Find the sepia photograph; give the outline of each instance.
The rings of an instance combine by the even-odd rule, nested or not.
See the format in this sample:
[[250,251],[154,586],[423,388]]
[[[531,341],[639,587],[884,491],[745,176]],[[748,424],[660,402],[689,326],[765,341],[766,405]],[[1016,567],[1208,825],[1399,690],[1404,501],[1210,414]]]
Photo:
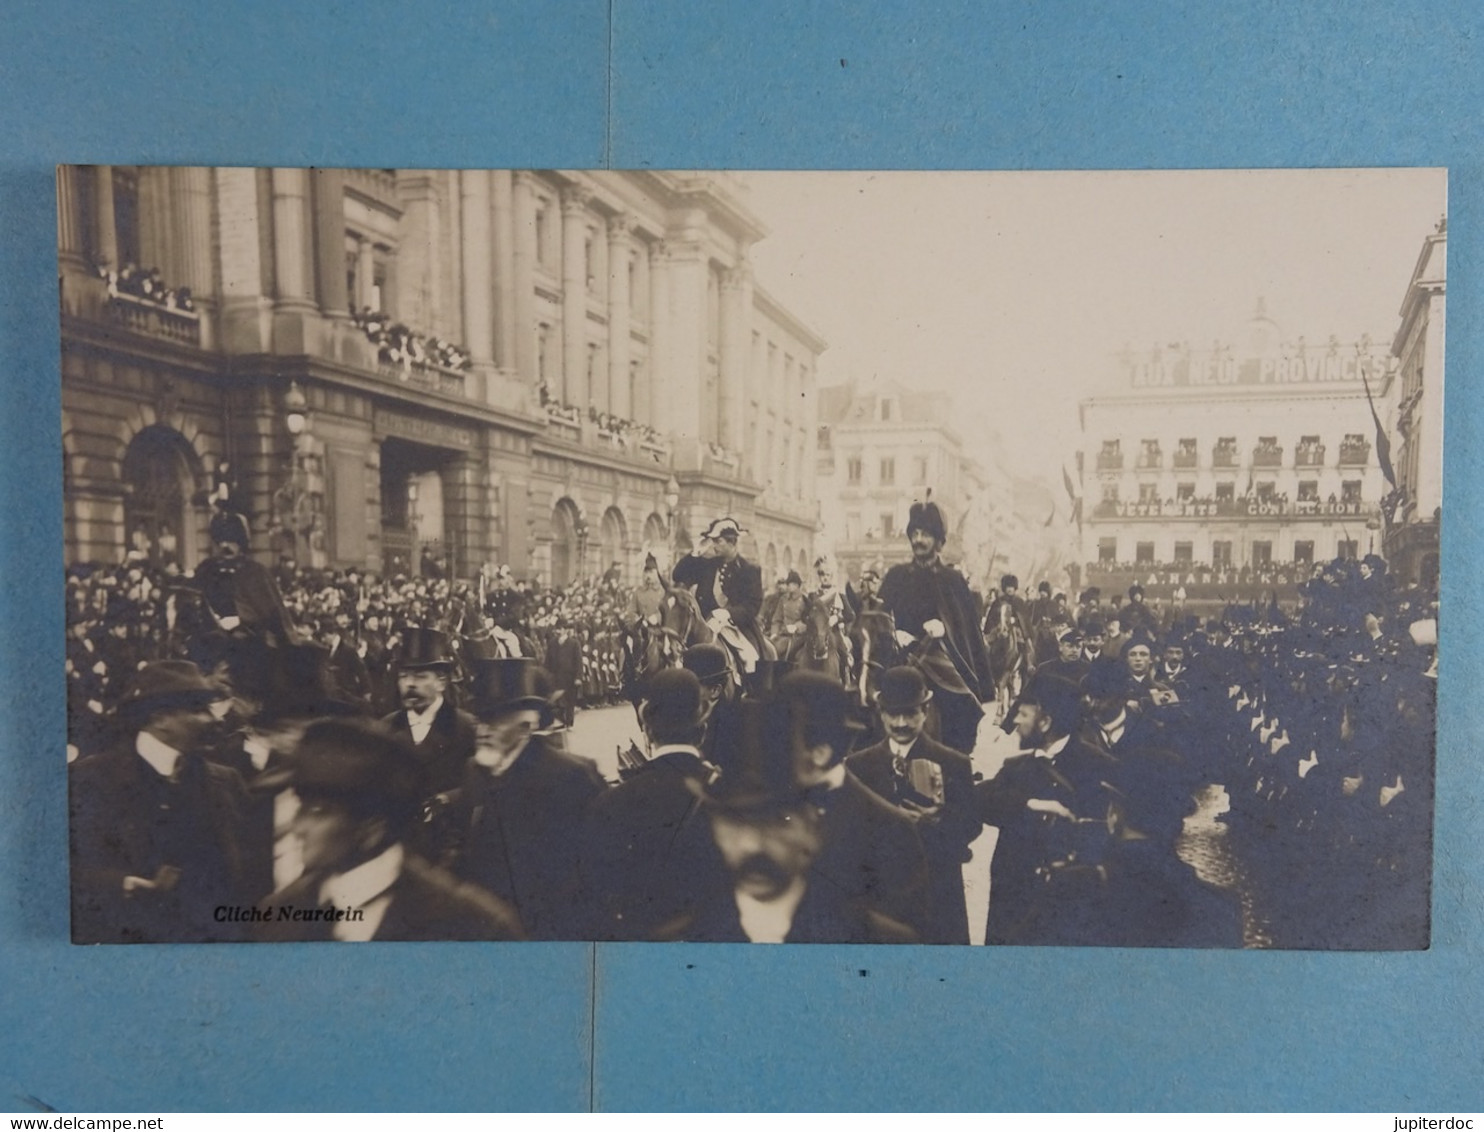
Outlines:
[[1442,168],[1015,173],[334,169],[114,165],[57,168],[72,941],[76,943],[511,940],[1411,950],[1430,946],[1448,177]]

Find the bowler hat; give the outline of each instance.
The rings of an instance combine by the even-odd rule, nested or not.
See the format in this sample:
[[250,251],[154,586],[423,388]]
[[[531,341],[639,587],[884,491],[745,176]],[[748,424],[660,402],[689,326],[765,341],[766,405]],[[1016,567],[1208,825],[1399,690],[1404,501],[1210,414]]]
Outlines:
[[947,538],[946,522],[940,508],[934,501],[916,502],[911,505],[906,530],[909,535],[914,530],[922,530],[941,542],[945,542]]
[[670,734],[699,726],[702,708],[701,684],[695,674],[684,668],[666,668],[653,673],[645,682],[641,691],[638,711],[646,729]]
[[407,669],[430,668],[450,668],[453,664],[447,635],[439,630],[423,627],[411,627],[404,631],[402,648],[397,659],[397,667]]
[[542,694],[541,670],[533,660],[526,658],[475,659],[472,670],[470,711],[477,718],[486,719],[513,711],[532,709],[547,713],[551,710],[549,696]]
[[138,671],[117,707],[118,715],[128,721],[144,721],[152,712],[204,706],[223,697],[222,689],[206,680],[194,663],[183,660],[164,660],[150,663]]
[[724,681],[731,677],[731,669],[727,653],[721,646],[711,643],[698,643],[687,648],[682,657],[682,666],[695,675],[702,685],[706,685]]
[[307,727],[297,748],[290,782],[301,796],[326,796],[345,801],[352,809],[366,814],[404,820],[415,814],[426,790],[420,765],[407,746],[382,724],[367,720],[326,719]]
[[914,666],[905,665],[892,668],[882,672],[878,679],[878,688],[875,698],[877,706],[881,711],[894,714],[923,707],[931,700],[932,696],[920,669]]

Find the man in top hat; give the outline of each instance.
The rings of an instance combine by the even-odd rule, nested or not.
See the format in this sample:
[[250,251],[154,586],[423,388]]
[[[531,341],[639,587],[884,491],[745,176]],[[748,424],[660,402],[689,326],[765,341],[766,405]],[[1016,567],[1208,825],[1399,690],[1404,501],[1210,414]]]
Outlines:
[[676,919],[695,903],[699,878],[693,867],[698,836],[702,845],[707,833],[695,819],[698,803],[695,785],[715,779],[718,769],[704,759],[699,748],[705,733],[702,686],[693,672],[682,668],[660,670],[645,680],[636,709],[648,749],[648,760],[621,784],[594,799],[582,856],[584,881],[595,899],[596,915],[589,938],[597,941],[655,939],[662,926]]
[[402,707],[382,720],[397,735],[409,742],[423,771],[430,795],[454,789],[463,780],[464,764],[475,751],[475,730],[473,717],[455,708],[447,697],[453,662],[445,633],[431,628],[411,627],[406,630],[397,665],[397,687]]
[[741,557],[738,548],[740,536],[747,533],[734,519],[728,517],[714,520],[701,535],[701,553],[685,555],[672,570],[672,581],[693,588],[702,613],[716,634],[738,659],[744,672],[753,672],[757,660],[774,655],[771,647],[767,645],[757,620],[764,599],[760,568]]
[[880,797],[915,816],[929,872],[929,921],[923,943],[969,943],[969,932],[962,866],[970,858],[969,845],[983,828],[974,794],[973,767],[969,757],[931,739],[924,731],[931,694],[919,668],[903,666],[886,670],[879,679],[876,704],[886,738],[880,743],[848,756],[846,768]]
[[913,503],[907,525],[907,536],[912,549],[913,561],[891,567],[883,581],[880,595],[884,608],[893,614],[899,644],[911,651],[913,662],[921,667],[933,689],[942,743],[966,754],[972,751],[983,710],[980,703],[994,696],[994,688],[976,605],[964,577],[943,563],[940,554],[947,537],[946,522],[936,502]]
[[999,830],[991,867],[991,892],[985,941],[989,944],[1089,944],[1099,942],[1106,882],[1105,848],[1111,792],[1108,783],[1118,768],[1112,755],[1083,747],[1076,735],[1080,713],[1080,688],[1058,677],[1036,674],[1016,705],[1014,723],[1021,753],[1007,760],[992,779],[976,787],[983,820]]
[[72,878],[72,934],[75,942],[207,942],[240,939],[240,926],[215,918],[217,907],[250,904],[264,894],[248,884],[249,862],[245,861],[247,793],[239,773],[203,758],[217,723],[211,707],[223,694],[188,661],[151,662],[135,674],[115,713],[121,739],[109,749],[69,765]]
[[439,849],[438,859],[458,877],[491,892],[515,909],[530,939],[580,941],[591,917],[580,883],[579,858],[585,834],[587,809],[608,788],[591,762],[550,745],[543,733],[553,724],[549,677],[528,658],[474,660],[470,707],[476,722],[476,750],[464,769],[463,783],[441,799],[430,836]]
[[773,605],[768,622],[768,637],[779,659],[792,661],[803,644],[807,601],[802,591],[802,581],[796,570],[790,570],[785,578],[782,594]]
[[364,721],[329,719],[310,724],[299,745],[290,783],[301,802],[291,827],[301,849],[304,871],[299,878],[266,900],[254,925],[258,939],[274,942],[320,940],[344,941],[511,940],[524,938],[514,910],[493,895],[458,881],[408,848],[426,792],[420,766],[411,758],[405,745],[381,725]]
[[220,631],[260,638],[271,645],[293,642],[297,638],[269,568],[249,557],[250,542],[247,519],[240,514],[218,508],[208,524],[213,553],[195,570],[195,580],[201,591],[207,609]]
[[[864,785],[845,764],[862,727],[854,718],[852,698],[839,682],[824,673],[796,670],[779,680],[770,703],[778,719],[789,720],[795,780],[820,812],[821,849],[811,866],[811,874],[841,900],[857,909],[856,922],[889,922],[906,927],[917,941],[929,937],[928,868],[914,818]],[[867,938],[832,942],[870,942]]]

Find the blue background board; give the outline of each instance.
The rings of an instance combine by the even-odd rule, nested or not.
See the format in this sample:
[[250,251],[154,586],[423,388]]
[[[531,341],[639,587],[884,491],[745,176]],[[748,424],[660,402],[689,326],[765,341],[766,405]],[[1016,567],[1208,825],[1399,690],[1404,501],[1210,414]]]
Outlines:
[[[1469,387],[1484,350],[1478,300],[1484,160],[1484,18],[1473,3],[943,4],[758,3],[734,6],[594,0],[547,5],[359,2],[355,5],[13,4],[0,19],[0,390],[0,468],[7,491],[0,517],[0,866],[0,1110],[34,1097],[65,1109],[827,1107],[938,1108],[1479,1108],[1484,1033],[1480,787],[1471,759],[1484,657],[1466,573],[1478,550],[1480,412]],[[1448,606],[1442,662],[1433,950],[1377,955],[826,948],[604,947],[594,957],[587,946],[77,949],[67,943],[61,604],[59,600],[60,450],[52,165],[59,161],[555,167],[1114,168],[1425,164],[1449,166],[1452,258],[1443,573]]]
[[0,23],[0,372],[0,460],[6,492],[0,515],[0,677],[6,690],[0,710],[0,1111],[25,1107],[29,1096],[63,1110],[244,1109],[586,1109],[590,1091],[590,946],[406,945],[353,949],[218,947],[77,948],[67,943],[67,853],[60,591],[60,457],[54,163],[108,161],[370,165],[596,164],[603,158],[607,4],[574,2],[545,13],[518,6],[241,4],[235,9],[169,2],[124,8],[105,4],[9,5]]

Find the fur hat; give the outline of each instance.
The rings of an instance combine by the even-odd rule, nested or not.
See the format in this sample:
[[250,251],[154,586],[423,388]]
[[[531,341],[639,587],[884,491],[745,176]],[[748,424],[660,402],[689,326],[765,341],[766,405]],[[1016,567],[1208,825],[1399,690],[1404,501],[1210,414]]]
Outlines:
[[946,522],[941,510],[935,502],[930,500],[925,502],[916,502],[911,505],[906,530],[909,536],[913,530],[921,530],[935,538],[940,543],[946,542],[947,538]]

